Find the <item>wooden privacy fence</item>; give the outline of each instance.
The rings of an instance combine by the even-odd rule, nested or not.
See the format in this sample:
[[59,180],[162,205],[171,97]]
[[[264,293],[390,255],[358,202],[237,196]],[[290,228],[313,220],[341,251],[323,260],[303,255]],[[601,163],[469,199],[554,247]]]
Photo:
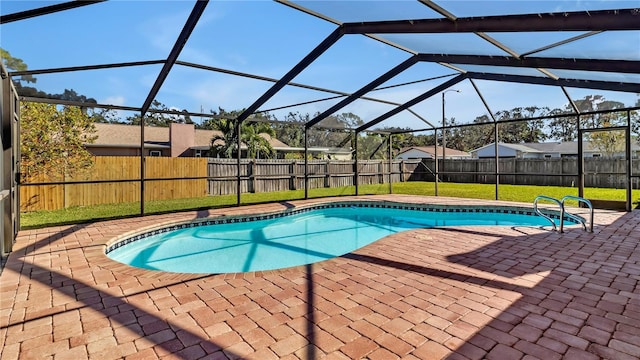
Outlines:
[[[53,210],[71,207],[132,202],[140,202],[140,157],[95,157],[93,167],[82,176],[66,177],[66,182],[93,181],[97,183],[25,186],[20,185],[21,211]],[[145,201],[236,194],[238,165],[236,159],[147,157],[146,164]],[[305,189],[305,162],[301,160],[254,160],[242,159],[240,163],[240,193],[272,192]],[[555,158],[551,159],[500,159],[500,184],[559,186],[577,186],[577,158]],[[362,160],[357,162],[358,184],[363,185],[388,183],[391,175],[391,182],[418,181],[434,181],[434,159],[404,160]],[[355,185],[356,161],[326,160],[309,160],[308,165],[308,189],[340,187]],[[441,181],[463,183],[495,183],[495,159],[457,159],[439,163]],[[626,183],[625,168],[627,162],[623,159],[589,158],[585,162],[585,187],[624,188]],[[640,174],[640,160],[632,160],[632,174]],[[37,179],[29,179],[30,183],[55,182],[48,178],[42,177]],[[633,188],[638,188],[638,179],[633,179]]]
[[[578,187],[578,158],[571,158],[527,159],[512,158],[499,160],[500,183],[503,184]],[[495,159],[457,159],[446,161],[444,171],[442,173],[442,160],[438,160],[441,172],[440,179],[446,182],[495,184]],[[611,158],[597,157],[597,158],[584,158],[585,187],[606,188],[626,188],[626,160],[621,158]],[[640,160],[632,160],[632,175],[640,175]],[[432,169],[434,165],[434,160],[425,160],[424,165]],[[638,179],[633,179],[633,188],[638,188]],[[433,181],[433,175],[427,181]]]
[[[288,160],[284,159],[262,160],[256,160],[242,159],[240,163],[240,189],[241,193],[284,191],[304,189],[305,160]],[[350,186],[354,185],[355,169],[355,161],[329,160],[309,160],[308,165],[308,189]],[[222,195],[235,194],[237,187],[237,159],[209,159],[208,168],[208,173],[210,177],[208,189],[210,195]],[[366,160],[358,162],[359,184],[381,184],[389,182],[389,160]],[[391,165],[392,173],[392,182],[409,181],[418,181],[416,169],[420,167],[421,160],[393,160]]]
[[[20,211],[54,210],[78,206],[135,202],[140,201],[140,157],[101,156],[94,158],[94,165],[89,169],[74,177],[66,176],[43,176],[33,179],[29,179],[24,183],[62,182],[63,177],[65,182],[100,181],[96,183],[76,183],[56,185],[44,185],[30,186],[22,184],[20,188]],[[207,158],[186,158],[146,157],[145,162],[145,178],[150,180],[145,181],[145,200],[152,201],[179,198],[189,198],[207,196]],[[192,177],[202,177],[202,179],[192,179],[181,180],[177,178],[189,178]],[[163,178],[169,180],[154,180]]]

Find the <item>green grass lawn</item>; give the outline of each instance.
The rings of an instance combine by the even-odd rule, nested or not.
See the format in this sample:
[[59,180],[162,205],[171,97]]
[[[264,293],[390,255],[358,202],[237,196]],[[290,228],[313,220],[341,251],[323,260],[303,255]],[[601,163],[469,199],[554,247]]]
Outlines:
[[[67,208],[62,210],[21,213],[21,225],[23,229],[88,222],[99,220],[137,216],[140,212],[140,205],[138,202]],[[179,211],[235,206],[237,200],[235,195],[224,195],[195,198],[145,202],[145,214],[155,214]],[[539,195],[545,195],[559,199],[566,195],[578,196],[578,188],[568,187],[514,185],[499,185],[499,200],[530,203]],[[488,184],[439,183],[438,196],[494,200],[495,196],[495,185]],[[248,194],[241,194],[241,204],[250,204],[304,199],[304,190]],[[393,193],[398,194],[423,195],[435,195],[434,183],[424,182],[393,183]],[[591,199],[616,200],[625,201],[625,189],[586,188],[585,197]],[[349,187],[321,189],[309,189],[310,198],[337,196],[355,195],[355,187]],[[389,184],[381,185],[360,185],[359,195],[389,194]],[[640,190],[633,192],[633,202],[637,203],[640,196]]]

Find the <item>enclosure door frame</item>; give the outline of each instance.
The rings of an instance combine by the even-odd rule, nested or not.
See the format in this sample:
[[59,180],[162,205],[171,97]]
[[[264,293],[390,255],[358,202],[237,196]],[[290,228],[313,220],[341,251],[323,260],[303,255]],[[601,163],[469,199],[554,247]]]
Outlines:
[[623,126],[585,129],[579,128],[578,131],[578,173],[579,179],[578,183],[579,196],[584,198],[584,180],[585,176],[584,165],[584,160],[583,137],[586,133],[605,132],[616,131],[623,131],[625,138],[625,175],[626,203],[625,208],[628,213],[632,210],[632,187],[631,150],[630,112],[627,112],[627,125]]
[[0,142],[2,146],[2,152],[0,156],[0,166],[2,173],[0,180],[0,257],[11,252],[20,227],[19,196],[18,172],[20,155],[19,148],[19,124],[20,100],[15,88],[4,66],[0,64],[0,83]]

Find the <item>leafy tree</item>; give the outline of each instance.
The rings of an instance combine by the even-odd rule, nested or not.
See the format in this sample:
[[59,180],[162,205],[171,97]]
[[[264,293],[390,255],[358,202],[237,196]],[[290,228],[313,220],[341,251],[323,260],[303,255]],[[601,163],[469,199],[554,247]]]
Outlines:
[[[20,163],[21,181],[44,175],[51,180],[62,180],[66,176],[75,176],[82,170],[89,168],[93,162],[91,154],[85,149],[84,144],[92,143],[96,140],[95,129],[93,124],[94,114],[92,107],[81,108],[70,106],[60,106],[40,103],[20,102],[20,146],[21,156]],[[89,104],[96,103],[95,99],[80,95],[76,91],[67,89],[61,94],[48,94],[33,87],[22,84],[36,84],[36,78],[29,74],[13,78],[16,89],[21,96],[33,96],[85,102]],[[27,64],[21,59],[14,57],[7,51],[0,47],[0,53],[4,66],[11,71],[24,71],[28,70]]]
[[350,112],[338,114],[334,116],[331,116],[322,121],[321,123],[325,123],[326,121],[333,120],[329,122],[334,122],[333,119],[335,119],[335,123],[342,125],[348,128],[356,128],[364,124],[364,121],[357,115]]
[[[408,132],[410,133],[395,134],[393,138],[393,142],[392,144],[394,149],[399,150],[414,146],[433,146],[435,143],[435,139],[434,135],[415,134]],[[385,127],[381,130],[392,132],[399,131],[403,131],[410,130],[410,128],[389,127]]]
[[[620,131],[599,131],[597,132],[589,132],[586,140],[588,141],[606,157],[611,157],[616,153],[624,152],[625,142],[624,132]],[[605,128],[610,127],[623,126],[627,124],[626,112],[612,112],[610,113],[581,115],[580,118],[582,128]],[[581,99],[574,102],[581,113],[603,110],[619,109],[625,107],[624,103],[607,99],[601,95],[588,95]]]
[[42,175],[47,175],[50,180],[62,180],[65,175],[76,176],[81,170],[89,168],[92,164],[92,155],[85,149],[84,144],[92,143],[96,140],[95,127],[90,117],[78,107],[68,106],[57,107],[57,105],[27,102],[21,102],[21,126],[20,130],[21,142],[21,160],[20,164],[22,180],[28,179]]
[[[500,141],[511,143],[528,143],[541,142],[547,139],[547,135],[544,130],[544,120],[530,120],[526,121],[505,123],[499,125],[499,135]],[[522,119],[543,116],[548,112],[548,108],[540,108],[536,106],[531,106],[527,107],[518,107],[508,110],[498,111],[495,115],[497,121]]]
[[[631,125],[632,133],[634,136],[637,142],[640,143],[640,110],[633,110],[635,111],[631,111]],[[638,98],[635,105],[636,107],[640,107],[640,94],[638,94]]]
[[332,115],[319,122],[317,127],[312,127],[308,133],[309,138],[308,141],[310,147],[335,147],[342,148],[349,145],[353,148],[352,140],[352,131],[350,130],[364,124],[364,121],[358,116],[352,113],[340,113],[342,114]]
[[[550,120],[549,126],[549,130],[548,135],[549,139],[555,139],[561,141],[575,141],[577,138],[577,126],[576,121],[578,120],[574,117],[557,117]],[[557,115],[566,114],[568,109],[554,109],[549,112],[549,115]]]
[[388,145],[386,142],[387,140],[381,134],[375,133],[366,133],[365,135],[361,134],[358,139],[358,159],[364,159],[362,160],[373,159],[388,159]]
[[[0,56],[2,59],[4,65],[7,69],[15,71],[24,71],[28,70],[28,66],[26,65],[22,59],[14,57],[7,51],[4,49],[0,48]],[[36,79],[31,75],[24,75],[14,79],[17,85],[21,85],[21,82],[31,83],[35,83]]]
[[[456,149],[465,149],[465,140],[464,131],[459,128],[452,128],[446,130],[446,147]],[[452,126],[456,125],[456,118],[447,119],[446,124],[448,126]],[[436,137],[439,144],[443,144],[442,137],[443,134],[442,131],[438,131]]]
[[623,131],[619,130],[613,130],[611,131],[603,131],[593,132],[589,134],[589,142],[597,149],[602,153],[604,157],[613,157],[617,153],[624,152],[625,148],[625,135]]
[[[448,135],[447,146],[453,148],[463,151],[470,151],[488,144],[493,141],[494,135],[493,120],[486,115],[483,115],[476,118],[473,122],[477,126],[468,126],[451,129]],[[455,125],[455,118],[454,121],[453,125]]]
[[[20,75],[22,76],[12,77],[17,92],[20,96],[27,97],[35,97],[57,99],[92,103],[94,104],[98,102],[94,99],[85,97],[87,96],[77,94],[77,92],[71,89],[67,89],[61,94],[49,94],[43,91],[41,91],[31,86],[26,86],[26,84],[35,84],[38,80],[31,75]],[[24,71],[28,70],[28,66],[22,59],[14,57],[7,51],[4,49],[0,48],[0,55],[6,68],[11,71]]]
[[78,94],[75,90],[71,89],[65,89],[62,94],[49,94],[48,98],[79,102],[84,102],[92,104],[96,104],[98,102],[93,98],[88,98],[84,95]]
[[311,127],[307,133],[308,139],[308,146],[311,147],[340,148],[347,148],[352,147],[352,131],[345,129],[324,128],[318,127]]
[[[549,112],[548,108],[540,108],[536,106],[528,107],[517,107],[510,110],[503,110],[496,112],[495,117],[498,123],[498,141],[511,143],[540,142],[544,141],[548,139],[543,120],[513,121],[506,122],[504,121],[530,118],[543,116]],[[483,115],[475,118],[473,122],[477,126],[471,126],[459,127],[449,130],[447,134],[447,147],[465,151],[470,151],[486,145],[494,141],[495,133],[494,135],[493,119],[487,115]],[[451,122],[447,125],[456,125],[455,119],[451,119]]]
[[[392,158],[396,156],[402,149],[412,146],[409,139],[410,137],[414,137],[414,135],[410,133],[401,133],[397,134],[392,134]],[[385,131],[392,132],[397,131],[408,130],[406,129],[386,127],[382,129]]]
[[121,124],[125,124],[120,118],[115,110],[109,109],[92,109],[88,111],[88,114],[91,118],[92,122],[97,123],[104,123]]
[[304,135],[305,123],[311,119],[309,114],[304,115],[297,112],[295,113],[291,112],[286,115],[283,122],[273,123],[272,126],[275,132],[275,137],[286,144],[293,147],[304,147]]
[[[149,110],[158,110],[156,111],[148,111],[145,115],[145,126],[160,127],[168,127],[172,123],[178,123],[193,124],[193,122],[186,110],[182,110],[180,115],[172,113],[170,112],[174,111],[161,102],[153,99]],[[133,125],[140,125],[140,114],[135,114],[137,115],[127,117],[127,123]]]

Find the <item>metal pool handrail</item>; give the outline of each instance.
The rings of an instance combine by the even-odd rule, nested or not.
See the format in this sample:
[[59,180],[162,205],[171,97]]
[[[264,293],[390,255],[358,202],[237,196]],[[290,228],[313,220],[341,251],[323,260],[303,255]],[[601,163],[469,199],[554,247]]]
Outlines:
[[573,200],[584,203],[589,209],[590,212],[589,227],[588,231],[584,219],[573,214],[566,212],[567,216],[571,217],[581,223],[585,231],[593,232],[593,228],[594,210],[591,202],[587,199],[580,197],[568,195],[562,198],[561,203],[564,210],[564,204],[566,200]]
[[538,200],[546,200],[551,201],[557,203],[560,208],[560,227],[559,232],[562,233],[563,231],[564,206],[561,201],[552,197],[540,195],[535,198],[534,203],[534,211],[539,215],[545,218],[550,221],[553,227],[553,231],[557,229],[555,222],[551,217],[541,212],[538,207]]
[[[559,232],[563,234],[564,217],[566,216],[580,223],[585,231],[593,232],[593,228],[594,210],[591,202],[587,199],[580,197],[568,195],[559,200],[549,196],[539,195],[534,199],[534,209],[537,214],[545,218],[551,222],[555,231],[557,229],[555,223],[551,217],[541,212],[538,206],[538,200],[546,200],[554,202],[560,206],[560,221]],[[589,226],[588,230],[585,221],[582,217],[566,212],[565,207],[565,200],[574,200],[584,204],[588,207],[590,212]]]

